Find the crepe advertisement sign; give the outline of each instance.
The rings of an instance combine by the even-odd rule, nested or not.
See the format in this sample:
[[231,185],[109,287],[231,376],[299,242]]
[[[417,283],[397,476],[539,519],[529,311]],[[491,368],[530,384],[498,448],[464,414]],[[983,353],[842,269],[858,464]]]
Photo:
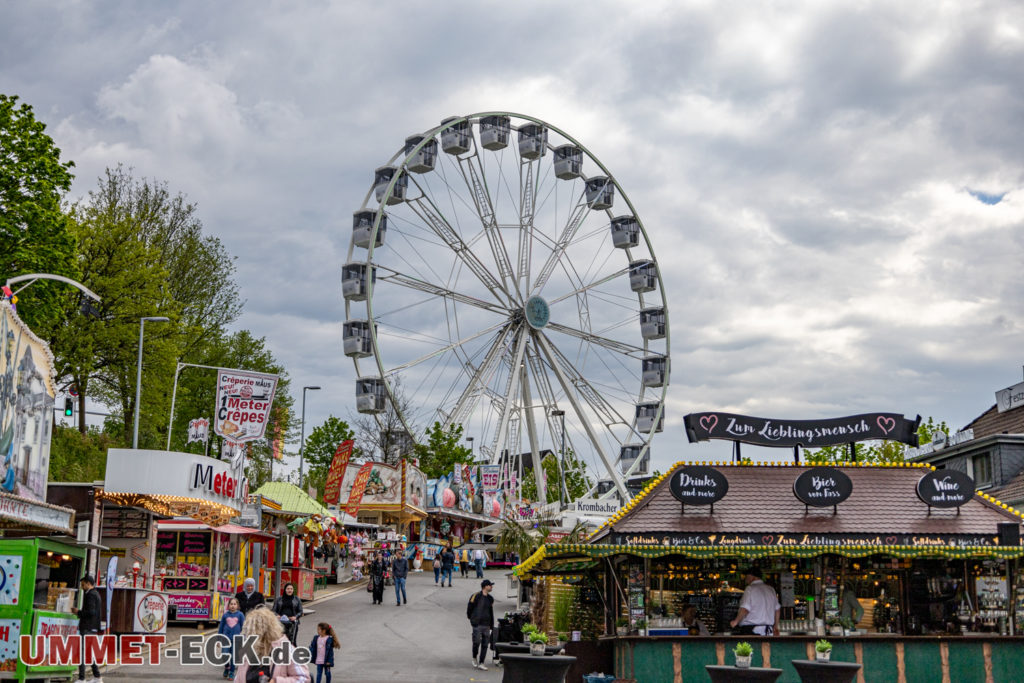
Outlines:
[[344,440],[337,448],[332,460],[328,473],[325,485],[324,498],[325,503],[337,504],[339,502],[341,485],[352,453],[354,444],[354,440]]
[[241,443],[257,440],[264,437],[278,380],[276,375],[263,374],[230,369],[219,369],[214,424],[214,432],[219,436]]
[[353,517],[356,517],[373,468],[373,463],[365,463],[361,467],[357,474],[351,490],[348,503],[346,507],[346,513]]

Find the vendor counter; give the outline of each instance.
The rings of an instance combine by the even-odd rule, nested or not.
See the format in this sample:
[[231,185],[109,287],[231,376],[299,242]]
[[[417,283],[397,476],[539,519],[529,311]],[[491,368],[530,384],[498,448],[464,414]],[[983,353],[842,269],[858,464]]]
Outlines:
[[[963,636],[902,636],[889,634],[867,635],[826,638],[833,646],[832,661],[854,662],[863,666],[856,680],[862,683],[889,681],[896,683],[994,683],[1021,680],[1024,669],[1024,637],[989,635]],[[736,662],[732,650],[738,642],[745,641],[753,646],[752,666],[782,668],[778,683],[798,683],[800,679],[791,660],[814,660],[815,636],[713,636],[709,637],[687,636],[611,636],[601,639],[613,641],[615,677],[654,683],[684,683],[707,680],[706,665],[730,665]]]

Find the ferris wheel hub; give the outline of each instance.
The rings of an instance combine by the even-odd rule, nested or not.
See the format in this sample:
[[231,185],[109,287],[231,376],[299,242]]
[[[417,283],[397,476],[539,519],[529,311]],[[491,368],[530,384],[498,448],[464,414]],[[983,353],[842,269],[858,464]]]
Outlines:
[[527,323],[534,329],[542,329],[550,322],[550,309],[547,301],[540,296],[532,296],[527,301],[524,307],[524,313]]

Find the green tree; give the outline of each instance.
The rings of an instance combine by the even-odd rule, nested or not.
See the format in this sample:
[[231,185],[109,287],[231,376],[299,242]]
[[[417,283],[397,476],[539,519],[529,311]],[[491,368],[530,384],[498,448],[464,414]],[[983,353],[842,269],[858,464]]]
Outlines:
[[89,429],[84,435],[76,429],[58,425],[54,428],[51,444],[49,477],[51,481],[65,481],[86,482],[101,481],[105,478],[106,455],[109,448],[120,446],[109,435],[94,427]]
[[450,425],[445,429],[438,421],[426,431],[426,444],[416,444],[414,451],[419,460],[419,468],[430,478],[434,478],[451,473],[457,463],[470,463],[473,457],[471,449],[464,446],[463,434],[464,430],[462,425]]
[[[872,464],[883,464],[904,462],[907,446],[903,443],[892,441],[867,441],[856,445],[857,461]],[[845,445],[827,446],[817,449],[805,451],[805,459],[808,464],[820,464],[832,462],[845,462],[850,460],[849,446]],[[919,425],[917,431],[919,443],[923,445],[931,442],[935,434],[940,431],[948,435],[950,430],[944,421],[936,423],[933,417],[929,417]]]
[[[0,94],[0,245],[0,283],[13,276],[38,272],[50,273],[78,279],[79,273],[75,259],[75,242],[70,233],[68,220],[61,207],[62,199],[71,187],[73,161],[60,161],[60,150],[45,132],[46,126],[35,118],[32,107],[19,101],[19,97]],[[19,293],[19,314],[36,333],[48,339],[50,330],[62,317],[61,302],[66,299],[77,299],[77,294],[61,283],[42,280]]]
[[[593,485],[592,481],[587,474],[585,465],[572,450],[567,450],[564,460],[564,470],[566,486],[569,498],[567,502],[583,498]],[[543,459],[541,464],[546,477],[546,503],[559,501],[561,488],[560,483],[559,462],[554,454],[549,454]],[[531,500],[538,500],[536,481],[532,473],[524,474],[522,489],[522,497]]]
[[[346,422],[332,415],[327,418],[324,423],[314,428],[305,441],[304,452],[304,458],[306,470],[305,480],[302,485],[304,489],[310,486],[315,487],[318,493],[318,498],[322,503],[328,472],[336,451],[339,445],[344,441],[354,439],[355,433]],[[357,449],[353,449],[352,460],[362,455]]]

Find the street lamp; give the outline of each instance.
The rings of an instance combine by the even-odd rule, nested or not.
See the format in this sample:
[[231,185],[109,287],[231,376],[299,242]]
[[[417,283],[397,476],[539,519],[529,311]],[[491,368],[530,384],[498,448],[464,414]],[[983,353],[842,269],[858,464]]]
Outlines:
[[474,437],[470,436],[466,437],[466,441],[470,443],[471,449],[471,462],[475,463]]
[[301,432],[300,443],[300,459],[299,482],[300,489],[302,486],[303,478],[304,450],[304,430],[305,412],[306,390],[320,390],[321,386],[304,386],[303,389],[302,412]]
[[550,416],[560,418],[561,436],[561,452],[558,461],[561,482],[560,493],[560,502],[564,504],[568,502],[568,495],[565,477],[564,467],[565,445],[565,411],[556,409],[550,411]]
[[160,316],[150,316],[140,318],[140,328],[138,348],[136,394],[133,427],[133,437],[132,448],[137,450],[138,446],[139,418],[141,393],[142,369],[143,343],[144,325],[146,321],[155,322],[169,322],[169,318]]

